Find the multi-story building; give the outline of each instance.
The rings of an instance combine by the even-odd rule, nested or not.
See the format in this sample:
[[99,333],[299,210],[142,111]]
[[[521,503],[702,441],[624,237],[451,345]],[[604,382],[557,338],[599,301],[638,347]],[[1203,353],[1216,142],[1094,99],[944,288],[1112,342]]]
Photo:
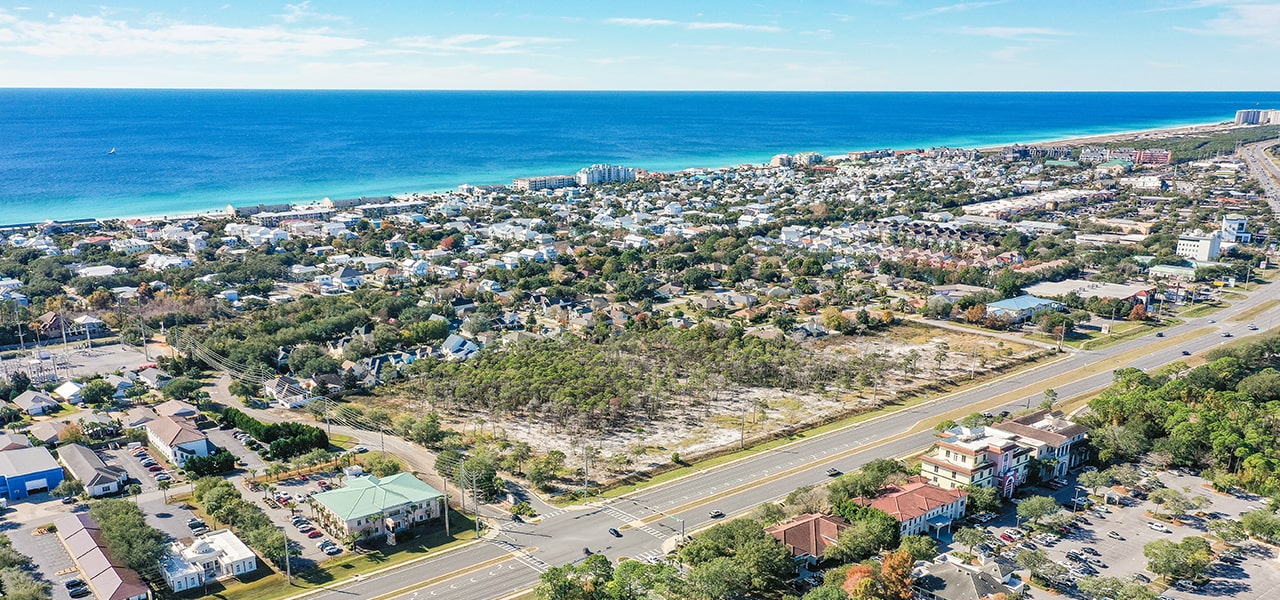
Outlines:
[[519,178],[513,180],[513,188],[520,191],[528,191],[549,190],[567,187],[573,187],[577,185],[576,177],[564,175],[553,175],[551,176],[542,176]]
[[949,527],[953,522],[965,517],[969,493],[958,489],[946,489],[928,482],[925,477],[917,476],[911,478],[901,486],[890,486],[884,489],[874,498],[855,498],[854,502],[883,511],[896,519],[900,524],[900,536],[937,532]]
[[793,163],[793,159],[791,155],[787,154],[779,154],[773,156],[770,161],[770,165],[774,167],[790,167]]
[[1236,213],[1230,213],[1222,217],[1220,230],[1223,238],[1228,241],[1247,243],[1251,241],[1251,234],[1247,229],[1248,219],[1246,216]]
[[619,165],[596,164],[578,171],[574,178],[577,185],[582,186],[604,183],[635,181],[637,173],[636,169]]
[[954,489],[969,485],[993,488],[1003,497],[1011,496],[1019,484],[1025,482],[1032,451],[1009,439],[988,434],[983,427],[971,428],[958,427],[946,432],[944,439],[937,442],[935,451],[922,457],[921,475],[935,485],[947,489]]
[[165,580],[175,593],[201,586],[211,579],[218,580],[241,576],[257,570],[257,556],[231,530],[223,529],[200,536],[188,547],[176,541],[162,560],[160,565]]
[[1235,124],[1240,125],[1253,125],[1280,124],[1280,110],[1274,109],[1247,109],[1237,111],[1235,120]]
[[150,420],[143,424],[151,444],[174,466],[181,468],[189,458],[207,456],[214,452],[215,448],[209,441],[206,435],[187,419],[157,415],[154,419]]
[[1087,428],[1066,419],[1062,412],[1044,409],[987,426],[987,432],[992,435],[1006,438],[1030,450],[1033,458],[1037,459],[1041,470],[1040,477],[1044,480],[1065,476],[1070,469],[1083,463],[1088,458],[1087,437]]
[[795,155],[792,159],[793,164],[797,166],[814,165],[822,162],[824,158],[821,154],[814,152],[802,152]]
[[1175,253],[1180,256],[1199,261],[1210,261],[1217,258],[1220,254],[1220,240],[1218,232],[1205,233],[1198,230],[1193,232],[1185,232],[1180,235],[1177,242]]
[[317,519],[330,534],[340,539],[352,534],[361,539],[384,534],[389,542],[394,545],[396,534],[412,527],[424,525],[442,516],[444,495],[407,472],[383,478],[367,476],[349,478],[347,487],[320,493],[313,496]]
[[1135,164],[1170,164],[1172,157],[1171,152],[1166,149],[1143,149],[1138,151],[1134,160]]

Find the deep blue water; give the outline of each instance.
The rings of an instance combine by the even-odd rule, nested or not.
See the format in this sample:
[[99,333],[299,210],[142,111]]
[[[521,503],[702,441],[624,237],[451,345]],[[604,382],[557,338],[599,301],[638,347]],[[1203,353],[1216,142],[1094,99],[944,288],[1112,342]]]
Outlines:
[[179,214],[261,202],[309,202],[321,199],[450,189],[461,183],[505,183],[515,176],[568,173],[596,162],[611,162],[658,170],[767,161],[772,154],[812,150],[827,153],[883,147],[978,146],[1232,119],[1237,108],[1280,107],[1279,92],[1183,93],[895,93],[469,92],[86,90],[0,89],[0,224],[62,218]]

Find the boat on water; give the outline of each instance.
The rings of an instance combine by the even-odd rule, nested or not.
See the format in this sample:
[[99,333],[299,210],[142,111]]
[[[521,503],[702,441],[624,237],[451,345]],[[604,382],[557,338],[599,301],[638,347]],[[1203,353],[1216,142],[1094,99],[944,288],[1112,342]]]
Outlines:
[[112,155],[116,154],[116,148],[113,147],[113,148],[108,151],[107,154]]

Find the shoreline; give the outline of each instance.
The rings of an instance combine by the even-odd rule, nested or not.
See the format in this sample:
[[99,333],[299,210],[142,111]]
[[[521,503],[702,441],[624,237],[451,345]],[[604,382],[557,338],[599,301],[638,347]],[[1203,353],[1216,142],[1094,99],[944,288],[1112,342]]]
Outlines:
[[[1005,147],[1013,145],[1036,146],[1052,145],[1074,147],[1086,145],[1115,143],[1131,140],[1170,137],[1184,135],[1217,133],[1235,128],[1254,127],[1247,125],[1236,125],[1230,121],[1214,121],[1111,132],[1043,139],[1036,141],[1012,141],[996,145],[972,146],[968,145],[948,146],[944,144],[933,144],[934,147],[941,146],[960,148],[972,148],[984,153],[996,152]],[[107,221],[112,220],[169,221],[181,219],[203,218],[215,215],[225,216],[225,207],[234,203],[226,203],[214,200],[210,204],[224,207],[203,209],[180,209],[172,213],[159,213],[96,217],[90,216],[56,219],[48,219],[11,224],[0,223],[0,227],[10,227],[23,224],[37,224],[50,221],[59,222],[79,220]],[[730,164],[717,166],[696,165],[667,170],[652,169],[653,172],[676,173],[689,170],[712,170],[749,165],[760,165],[768,163],[736,162]],[[392,192],[364,192],[354,196],[379,195],[404,196],[417,194],[424,195],[451,193],[454,189],[436,189]],[[253,206],[257,204],[288,204],[292,206],[306,206],[316,204],[322,200],[265,200],[255,203],[247,203],[239,206]],[[844,150],[830,156],[872,149]],[[482,182],[472,185],[489,185]]]

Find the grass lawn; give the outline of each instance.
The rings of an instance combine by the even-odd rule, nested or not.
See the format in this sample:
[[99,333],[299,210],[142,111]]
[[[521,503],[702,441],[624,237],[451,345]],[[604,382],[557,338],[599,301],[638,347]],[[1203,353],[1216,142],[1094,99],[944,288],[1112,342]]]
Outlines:
[[337,446],[343,449],[350,449],[358,444],[358,440],[353,437],[340,434],[331,434],[327,437],[332,445]]
[[300,594],[337,583],[355,576],[402,564],[460,546],[475,539],[475,524],[470,518],[451,510],[450,521],[453,536],[446,536],[441,530],[394,546],[360,555],[348,553],[327,561],[314,568],[293,574],[293,584],[287,583],[283,570],[259,561],[259,569],[244,579],[232,580],[209,585],[206,591],[195,590],[191,595],[178,595],[184,598],[210,597],[225,600],[272,600]]
[[1253,320],[1255,317],[1280,304],[1280,300],[1272,299],[1263,302],[1254,307],[1229,318],[1228,321],[1237,322],[1244,322]]
[[1226,303],[1200,303],[1184,309],[1178,313],[1180,317],[1189,318],[1195,318],[1209,315],[1231,306]]

